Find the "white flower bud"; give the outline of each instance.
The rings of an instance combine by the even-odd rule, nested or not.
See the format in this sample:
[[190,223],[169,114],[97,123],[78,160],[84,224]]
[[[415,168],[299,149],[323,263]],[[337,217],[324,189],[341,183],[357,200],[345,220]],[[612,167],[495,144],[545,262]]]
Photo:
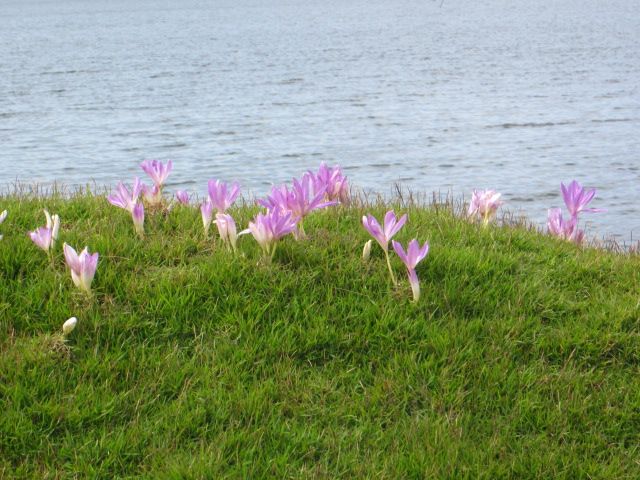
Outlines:
[[77,319],[76,317],[72,317],[65,321],[64,323],[62,329],[63,327],[63,335],[67,335],[73,331],[77,324]]

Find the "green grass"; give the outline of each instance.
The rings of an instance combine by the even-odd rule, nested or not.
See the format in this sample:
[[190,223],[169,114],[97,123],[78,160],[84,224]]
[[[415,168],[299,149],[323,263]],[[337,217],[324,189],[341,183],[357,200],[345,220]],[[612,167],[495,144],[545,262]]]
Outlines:
[[[381,217],[385,206],[338,208],[313,214],[305,223],[307,241],[283,240],[271,266],[259,262],[260,250],[250,235],[239,240],[240,255],[232,256],[218,243],[203,238],[199,210],[180,207],[167,214],[147,215],[147,239],[136,239],[129,215],[100,198],[83,195],[66,200],[8,196],[0,199],[0,208],[10,214],[0,232],[0,360],[0,478],[564,478],[640,478],[640,257],[574,246],[523,228],[480,228],[455,217],[449,208],[396,206],[396,213],[408,212],[409,222],[397,237],[404,243],[413,237],[431,242],[429,257],[418,267],[423,297],[414,305],[402,264],[392,258],[401,285],[391,287],[381,248],[374,246],[369,263],[360,260],[363,243],[369,238],[359,221],[365,211]],[[62,241],[101,253],[92,300],[74,287],[62,256]],[[33,245],[25,233],[44,224],[43,206],[63,221],[53,269],[44,253]],[[80,321],[64,345],[60,338],[62,322],[75,315]],[[231,211],[240,226],[245,225],[256,209],[244,206]]]

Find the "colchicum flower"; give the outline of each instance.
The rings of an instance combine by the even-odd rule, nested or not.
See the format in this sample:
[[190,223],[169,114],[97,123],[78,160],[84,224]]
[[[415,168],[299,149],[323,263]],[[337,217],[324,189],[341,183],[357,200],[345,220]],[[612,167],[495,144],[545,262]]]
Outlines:
[[[0,214],[0,224],[2,224],[7,217],[8,213],[7,214],[7,210],[5,210],[1,213]],[[1,241],[3,237],[0,233],[0,239]]]
[[547,226],[549,233],[559,238],[576,243],[578,245],[582,243],[584,236],[584,231],[578,229],[577,225],[578,223],[577,216],[573,216],[568,220],[563,220],[562,211],[560,208],[553,208],[548,210],[548,217]]
[[90,254],[86,246],[79,255],[72,247],[65,243],[63,246],[65,260],[71,271],[71,276],[73,281],[76,286],[87,293],[91,293],[91,284],[94,277],[97,266],[99,255],[98,253]]
[[271,193],[266,200],[261,200],[257,202],[268,209],[279,210],[282,212],[291,212],[293,216],[298,222],[298,231],[300,236],[304,236],[305,234],[302,222],[305,217],[314,210],[337,204],[337,201],[325,201],[325,195],[326,185],[321,187],[320,191],[314,191],[314,183],[313,176],[308,173],[303,175],[301,180],[294,179],[292,187],[290,191],[286,186],[274,187]]
[[142,202],[138,202],[134,207],[132,211],[132,217],[134,225],[135,230],[139,237],[142,238],[144,237],[144,218],[145,216],[144,211],[144,207]]
[[218,213],[225,213],[228,208],[234,203],[240,191],[238,183],[234,182],[230,187],[225,183],[221,182],[218,180],[213,179],[208,181],[208,188],[209,198],[212,204],[216,209]]
[[407,220],[407,215],[405,214],[399,219],[397,219],[393,211],[389,211],[385,214],[384,221],[384,227],[381,227],[377,220],[370,214],[362,217],[362,223],[364,227],[374,238],[385,252],[387,264],[391,278],[394,284],[398,284],[390,262],[388,250],[389,248],[389,242],[392,238],[403,226]]
[[347,179],[343,174],[340,166],[328,167],[323,161],[316,174],[309,172],[313,179],[314,189],[314,193],[324,192],[326,199],[333,201],[339,201],[342,203],[348,203],[349,199],[349,188]]
[[587,191],[574,179],[567,187],[561,182],[561,189],[564,201],[571,216],[576,218],[580,212],[591,213],[601,212],[604,210],[591,208],[585,208],[588,203],[592,200],[596,193],[596,189],[592,189]]
[[178,202],[184,205],[188,205],[189,203],[189,193],[185,191],[181,190],[178,190],[175,195]]
[[143,187],[143,186],[138,177],[135,177],[131,191],[120,181],[115,192],[107,197],[108,201],[113,205],[126,210],[131,213],[134,207],[137,202]]
[[231,250],[235,252],[236,248],[237,238],[237,231],[235,222],[233,218],[228,214],[220,213],[216,213],[216,218],[215,222],[216,224],[221,238],[226,245],[231,248]]
[[419,281],[415,269],[418,263],[426,257],[429,250],[429,246],[427,242],[421,247],[416,239],[412,239],[408,245],[407,252],[405,252],[401,244],[394,240],[392,244],[395,251],[405,265],[407,269],[409,280],[412,290],[414,303],[418,301],[420,296],[420,288]]
[[472,196],[468,211],[469,216],[475,219],[482,219],[484,226],[487,226],[491,220],[495,217],[498,207],[504,203],[500,201],[501,194],[493,190],[474,190]]
[[170,159],[165,166],[161,161],[155,160],[144,160],[140,165],[143,171],[149,175],[157,188],[160,192],[164,184],[172,169],[172,162]]
[[364,244],[362,256],[363,260],[368,261],[370,257],[372,242],[372,240],[369,240]]
[[213,205],[209,199],[202,203],[200,208],[203,224],[205,235],[205,237],[208,236],[209,229],[212,222],[213,212]]
[[34,231],[29,233],[30,238],[35,244],[46,252],[49,253],[52,243],[52,233],[51,229],[44,227],[40,227]]
[[586,208],[587,204],[592,200],[596,193],[596,189],[586,190],[574,179],[567,187],[561,182],[561,190],[563,198],[570,215],[570,220],[563,220],[561,209],[557,208],[549,209],[548,214],[547,228],[549,233],[557,237],[580,245],[584,238],[584,231],[578,228],[578,215],[582,212],[594,213],[603,211],[602,209]]
[[71,317],[63,323],[62,330],[63,328],[63,335],[66,336],[72,332],[75,328],[77,324],[77,318],[75,317]]
[[58,214],[51,216],[47,210],[44,210],[47,223],[45,227],[41,227],[32,232],[28,232],[32,241],[39,247],[49,254],[50,254],[58,237],[60,222]]
[[249,228],[240,232],[240,235],[251,233],[262,249],[266,258],[271,260],[276,252],[277,241],[286,235],[296,230],[297,219],[293,218],[292,213],[288,212],[284,213],[279,210],[271,210],[266,213],[258,213],[253,222],[249,222]]
[[158,185],[148,186],[143,184],[141,189],[144,200],[147,202],[149,206],[153,207],[162,204],[162,196],[161,187]]

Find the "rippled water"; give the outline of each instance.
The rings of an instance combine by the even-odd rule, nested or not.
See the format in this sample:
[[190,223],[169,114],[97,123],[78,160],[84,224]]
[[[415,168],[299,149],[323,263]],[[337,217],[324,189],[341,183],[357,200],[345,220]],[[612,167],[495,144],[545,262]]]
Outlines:
[[203,192],[207,178],[237,179],[256,195],[324,161],[343,165],[354,184],[386,194],[397,181],[412,189],[468,195],[472,187],[493,187],[503,192],[510,207],[541,222],[548,207],[561,205],[558,182],[574,178],[599,189],[594,205],[609,212],[592,216],[591,235],[615,234],[622,240],[640,236],[640,18],[637,0],[541,0],[533,2],[502,0],[389,1],[369,0],[180,1],[3,0],[0,15],[0,185],[16,181],[112,184],[140,173],[136,165],[144,158],[174,159],[175,166],[171,187]]

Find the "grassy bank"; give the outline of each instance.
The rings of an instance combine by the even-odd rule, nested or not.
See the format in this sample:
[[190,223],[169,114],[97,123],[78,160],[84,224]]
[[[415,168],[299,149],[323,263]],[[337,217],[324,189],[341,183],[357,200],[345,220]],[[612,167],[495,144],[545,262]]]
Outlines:
[[[232,256],[219,244],[204,239],[199,210],[179,206],[168,214],[146,215],[147,239],[135,238],[129,216],[100,197],[81,196],[69,200],[4,197],[0,204],[10,215],[0,227],[0,409],[0,477],[5,478],[433,478],[639,478],[640,466],[640,257],[585,249],[519,228],[480,228],[454,217],[448,208],[395,207],[397,213],[409,213],[409,222],[397,237],[405,244],[413,236],[432,245],[428,257],[418,267],[423,297],[414,305],[401,261],[393,259],[401,285],[391,287],[382,251],[376,245],[367,264],[360,257],[363,243],[370,238],[359,222],[364,212],[381,217],[386,206],[341,208],[313,213],[305,223],[308,240],[284,239],[271,266],[258,263],[260,249],[250,236],[240,238],[240,255]],[[101,253],[92,300],[74,287],[62,255],[62,241]],[[61,234],[52,268],[46,254],[35,247],[25,233],[44,223],[43,206],[61,216]],[[64,345],[58,336],[63,322],[73,315],[80,321]],[[244,228],[256,209],[244,206],[230,211]]]

